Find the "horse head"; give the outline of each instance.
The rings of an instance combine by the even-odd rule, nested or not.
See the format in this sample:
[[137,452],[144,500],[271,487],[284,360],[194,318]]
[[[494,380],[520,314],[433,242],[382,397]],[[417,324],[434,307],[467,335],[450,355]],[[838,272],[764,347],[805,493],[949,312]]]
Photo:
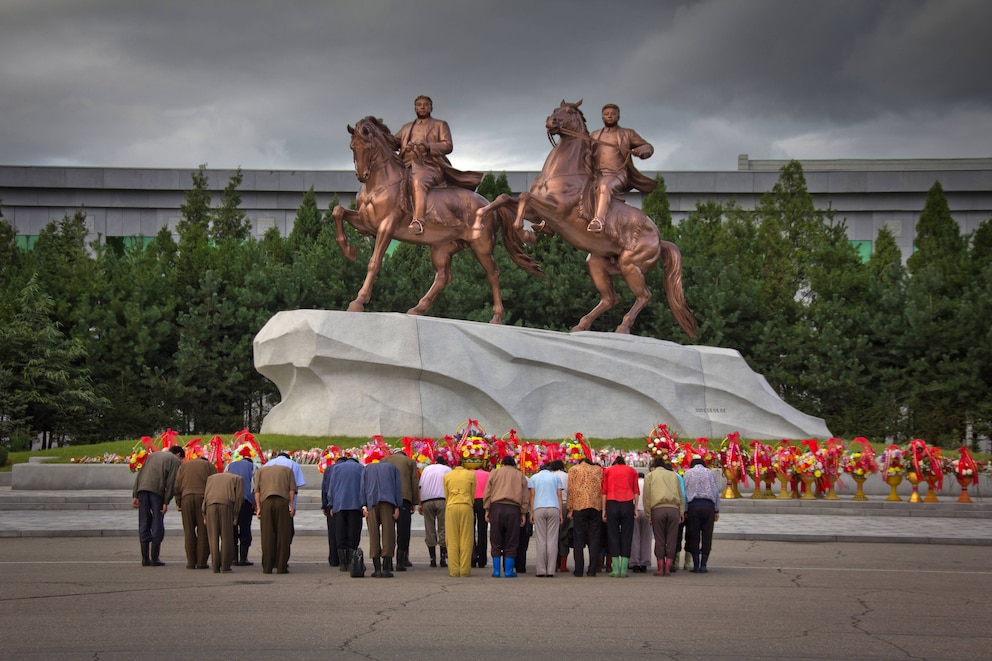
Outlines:
[[563,100],[546,120],[546,130],[552,145],[556,144],[553,136],[558,135],[571,136],[588,135],[585,117],[580,108],[582,99],[575,103],[569,103]]
[[388,158],[396,158],[395,153],[398,148],[398,144],[388,127],[381,119],[372,116],[368,116],[356,122],[354,129],[349,124],[347,130],[352,136],[350,143],[357,177],[360,182],[365,183],[373,171],[383,165]]

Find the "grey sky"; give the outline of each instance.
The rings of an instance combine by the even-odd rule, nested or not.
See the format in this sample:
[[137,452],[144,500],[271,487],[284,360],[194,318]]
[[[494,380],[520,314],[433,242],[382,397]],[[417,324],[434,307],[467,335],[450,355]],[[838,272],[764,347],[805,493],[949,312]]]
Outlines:
[[621,122],[655,145],[656,155],[638,165],[645,170],[733,170],[740,152],[755,158],[939,158],[992,156],[991,3],[984,0],[701,0],[689,3],[652,0],[0,0],[0,164],[76,165],[186,168],[206,163],[213,168],[350,169],[346,127],[366,115],[381,116],[394,131],[413,117],[413,97],[423,93],[434,98],[434,115],[450,122],[455,148],[450,158],[456,167],[487,171],[539,169],[550,147],[543,128],[546,115],[562,100],[581,100],[591,130],[601,126],[599,108],[609,101],[621,105]]

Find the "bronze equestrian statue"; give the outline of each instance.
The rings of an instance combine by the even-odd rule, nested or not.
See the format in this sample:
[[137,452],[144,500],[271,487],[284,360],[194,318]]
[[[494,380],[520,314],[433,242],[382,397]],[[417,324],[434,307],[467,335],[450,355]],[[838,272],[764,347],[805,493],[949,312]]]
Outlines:
[[588,331],[595,320],[620,300],[614,286],[614,277],[620,274],[635,296],[635,302],[616,329],[617,333],[630,333],[637,316],[651,299],[652,294],[646,285],[645,275],[663,260],[665,293],[675,320],[690,338],[696,335],[697,323],[683,296],[681,253],[673,243],[662,240],[655,223],[640,210],[616,199],[611,200],[600,232],[588,231],[589,221],[595,217],[596,179],[593,150],[599,142],[589,134],[579,103],[567,103],[563,101],[546,120],[546,129],[553,147],[532,187],[517,198],[504,194],[477,212],[478,230],[484,233],[485,220],[491,212],[513,205],[517,207],[515,226],[518,232],[525,232],[523,222],[525,218],[531,221],[536,231],[559,235],[570,245],[588,252],[587,267],[593,283],[600,295],[600,302],[571,330]]

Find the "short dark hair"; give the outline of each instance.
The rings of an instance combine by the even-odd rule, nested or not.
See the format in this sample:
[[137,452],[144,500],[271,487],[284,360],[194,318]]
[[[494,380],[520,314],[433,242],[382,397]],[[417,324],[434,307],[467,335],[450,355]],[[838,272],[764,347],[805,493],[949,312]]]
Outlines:
[[697,466],[706,466],[705,462],[703,458],[697,456],[697,457],[693,458],[690,464],[690,468]]
[[615,109],[619,114],[620,110],[620,109],[618,105],[614,103],[607,103],[602,107],[601,112],[607,110],[605,109],[611,108]]
[[173,454],[180,458],[185,458],[185,452],[182,446],[176,445],[172,445],[174,446],[170,446],[169,451]]
[[515,467],[516,465],[515,459],[512,456],[508,455],[502,459],[501,464],[504,466],[508,466]]
[[614,458],[613,465],[626,465],[626,461],[622,455],[618,455],[615,459]]
[[437,455],[435,458],[435,463],[438,464],[442,465],[447,466],[448,464],[447,458],[443,455]]
[[654,468],[664,467],[666,462],[665,457],[655,457],[651,463],[651,467]]

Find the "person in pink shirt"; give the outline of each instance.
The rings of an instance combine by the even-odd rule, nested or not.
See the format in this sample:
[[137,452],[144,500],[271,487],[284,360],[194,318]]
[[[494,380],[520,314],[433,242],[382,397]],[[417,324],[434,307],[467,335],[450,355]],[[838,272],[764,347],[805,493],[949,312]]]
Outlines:
[[603,483],[603,520],[606,524],[608,549],[612,560],[611,577],[627,577],[631,553],[634,523],[637,515],[637,502],[640,494],[637,471],[627,465],[623,456],[617,456],[612,466],[604,470]]
[[482,467],[473,471],[476,477],[476,488],[474,500],[474,512],[476,527],[475,547],[473,552],[472,567],[486,568],[489,550],[487,537],[488,529],[483,501],[484,490],[489,477],[489,472]]

